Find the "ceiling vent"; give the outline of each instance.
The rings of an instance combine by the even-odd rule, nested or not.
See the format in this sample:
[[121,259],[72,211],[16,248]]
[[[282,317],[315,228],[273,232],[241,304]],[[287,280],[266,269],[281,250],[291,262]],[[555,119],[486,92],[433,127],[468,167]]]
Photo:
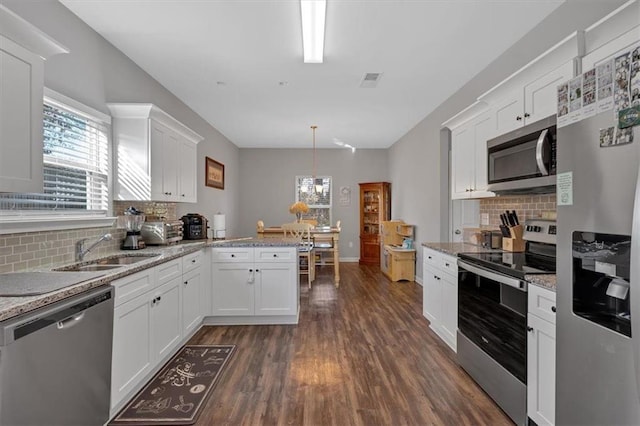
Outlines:
[[377,85],[382,76],[382,73],[366,73],[363,78],[360,84],[361,89],[362,88],[375,88]]

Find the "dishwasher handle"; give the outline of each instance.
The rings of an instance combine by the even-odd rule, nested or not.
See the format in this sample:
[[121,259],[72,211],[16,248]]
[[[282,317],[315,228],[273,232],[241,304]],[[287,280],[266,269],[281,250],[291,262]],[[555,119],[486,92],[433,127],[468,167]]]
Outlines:
[[78,324],[83,320],[85,313],[84,311],[78,314],[74,315],[73,315],[63,320],[57,322],[57,326],[58,330],[69,329]]

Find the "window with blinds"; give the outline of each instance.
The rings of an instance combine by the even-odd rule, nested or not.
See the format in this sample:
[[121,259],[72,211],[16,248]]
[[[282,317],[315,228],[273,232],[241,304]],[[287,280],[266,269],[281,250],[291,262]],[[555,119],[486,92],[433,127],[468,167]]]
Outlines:
[[331,177],[325,176],[317,176],[314,183],[313,176],[296,176],[296,202],[299,201],[305,202],[309,207],[309,212],[302,216],[303,219],[313,219],[317,221],[317,226],[331,226],[331,222],[332,206],[331,202],[332,198],[331,194],[332,190]]
[[44,188],[41,194],[14,194],[0,193],[0,216],[56,214],[60,215],[87,215],[106,216],[109,206],[109,172],[110,168],[108,138],[108,123],[100,119],[84,114],[53,99],[45,98],[44,106],[43,137]]

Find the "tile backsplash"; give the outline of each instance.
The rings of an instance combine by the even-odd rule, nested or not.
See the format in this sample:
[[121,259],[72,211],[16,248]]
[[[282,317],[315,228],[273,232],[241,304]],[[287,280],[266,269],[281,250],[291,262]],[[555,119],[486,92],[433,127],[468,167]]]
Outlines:
[[[96,247],[86,256],[87,260],[107,255],[118,250],[125,236],[125,230],[114,227],[108,227],[21,233],[0,235],[0,273],[15,272],[38,269],[46,269],[75,262],[75,243],[82,238],[88,238],[90,244],[106,233],[111,233],[114,239],[103,242]],[[154,215],[171,220],[177,219],[177,203],[152,202],[114,201],[113,216],[121,215],[126,208],[133,206],[142,211],[148,216]]]
[[499,215],[506,210],[515,210],[522,224],[527,219],[542,217],[543,212],[556,212],[556,194],[544,194],[542,195],[527,195],[505,196],[490,198],[480,200],[480,214],[489,213],[489,224],[494,227],[498,227],[501,223]]

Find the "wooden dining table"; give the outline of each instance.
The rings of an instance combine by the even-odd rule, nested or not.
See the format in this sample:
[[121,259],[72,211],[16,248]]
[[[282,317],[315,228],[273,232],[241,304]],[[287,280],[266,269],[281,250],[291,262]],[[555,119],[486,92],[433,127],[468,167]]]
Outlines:
[[[334,281],[336,288],[339,287],[340,278],[339,267],[339,242],[340,228],[334,227],[315,227],[311,229],[311,235],[318,250],[321,250],[333,253]],[[258,238],[282,238],[284,234],[282,227],[265,227],[257,230],[257,234]]]

